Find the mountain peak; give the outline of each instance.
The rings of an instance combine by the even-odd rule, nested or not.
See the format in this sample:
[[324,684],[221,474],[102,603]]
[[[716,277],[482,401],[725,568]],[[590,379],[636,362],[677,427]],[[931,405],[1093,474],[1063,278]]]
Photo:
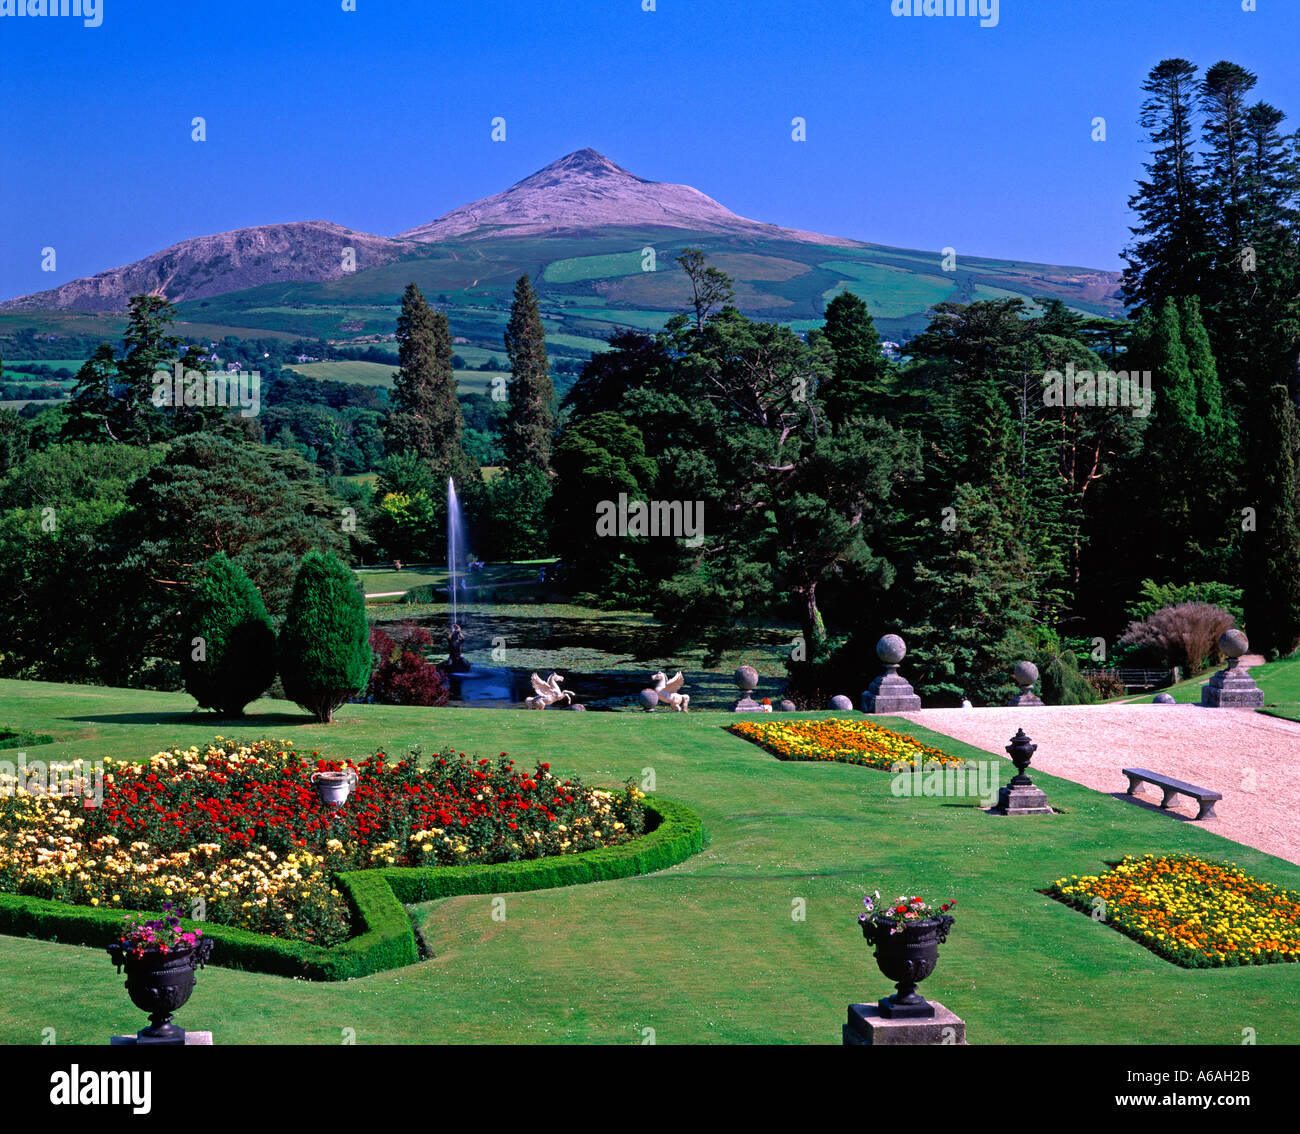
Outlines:
[[563,171],[595,175],[612,174],[628,176],[632,175],[595,149],[588,147],[574,151],[547,166],[538,172]]
[[[644,179],[628,171],[594,148],[586,147],[565,155],[498,194],[471,203],[399,235],[398,239],[432,242],[467,237],[475,239],[508,236],[542,236],[568,232],[579,232],[606,227],[668,228],[705,233],[726,233],[756,238],[771,237],[809,241],[814,234],[800,233],[743,218],[693,187]],[[831,238],[816,238],[826,243],[852,243]]]

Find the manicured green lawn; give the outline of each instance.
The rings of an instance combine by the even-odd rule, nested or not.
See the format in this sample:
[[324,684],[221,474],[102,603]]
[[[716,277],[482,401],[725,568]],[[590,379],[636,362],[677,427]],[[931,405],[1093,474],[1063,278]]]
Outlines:
[[[1188,852],[1234,862],[1260,877],[1300,890],[1300,867],[1233,844],[1194,825],[1051,777],[1036,776],[1063,815],[1002,820],[983,814],[975,800],[894,797],[889,774],[846,765],[781,762],[723,731],[729,714],[588,714],[345,706],[333,726],[310,725],[292,705],[262,702],[278,715],[235,723],[192,713],[185,695],[2,681],[0,722],[56,735],[39,757],[140,757],[172,744],[199,743],[215,734],[293,738],[300,748],[347,757],[411,744],[550,761],[556,770],[610,785],[653,769],[656,792],[696,809],[711,839],[703,854],[660,874],[563,890],[506,895],[505,921],[494,921],[488,896],[431,902],[413,911],[435,957],[414,967],[334,986],[210,968],[178,1021],[214,1030],[217,1042],[339,1043],[350,1028],[358,1043],[551,1042],[639,1043],[651,1027],[658,1043],[837,1043],[847,1003],[889,993],[855,922],[864,890],[958,899],[957,925],[925,990],[965,1018],[971,1043],[1238,1043],[1249,1026],[1263,1043],[1300,1043],[1300,965],[1194,971],[1177,968],[1109,929],[1037,892],[1059,876],[1094,872],[1127,853]],[[142,1026],[106,956],[92,949],[0,937],[0,1043],[39,1043],[43,1028],[54,1028],[59,1043],[102,1043],[108,1034]],[[981,760],[988,755],[902,722],[893,723],[932,744]],[[806,902],[806,921],[792,918],[797,898]]]
[[[1250,674],[1264,694],[1264,713],[1300,721],[1300,657],[1250,667]],[[1171,693],[1177,703],[1200,704],[1201,690],[1217,670],[1210,670],[1162,691]],[[1114,699],[1135,702],[1149,702],[1154,695],[1154,691],[1143,695]]]

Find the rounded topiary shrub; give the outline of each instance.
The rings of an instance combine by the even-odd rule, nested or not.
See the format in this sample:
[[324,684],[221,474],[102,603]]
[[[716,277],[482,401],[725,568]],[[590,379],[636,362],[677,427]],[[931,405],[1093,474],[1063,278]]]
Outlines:
[[363,596],[353,573],[333,555],[310,552],[302,559],[281,632],[279,647],[280,676],[286,696],[323,722],[331,721],[334,710],[366,689],[371,671],[371,649]]
[[192,591],[184,625],[181,668],[186,691],[204,708],[215,710],[227,716],[242,717],[245,706],[265,692],[275,678],[275,634],[259,591],[243,570],[220,551],[208,560],[205,574]]

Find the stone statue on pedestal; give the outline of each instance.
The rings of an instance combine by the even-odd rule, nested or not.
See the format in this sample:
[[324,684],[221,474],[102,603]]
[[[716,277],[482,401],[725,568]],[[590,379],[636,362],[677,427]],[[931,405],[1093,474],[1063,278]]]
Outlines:
[[454,622],[448,635],[449,649],[449,670],[454,673],[465,673],[470,671],[470,663],[463,657],[463,647],[467,638],[459,624]]

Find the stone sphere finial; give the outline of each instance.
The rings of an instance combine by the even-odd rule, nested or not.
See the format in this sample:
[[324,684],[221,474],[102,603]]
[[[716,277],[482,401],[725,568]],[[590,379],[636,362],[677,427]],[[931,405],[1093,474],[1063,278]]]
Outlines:
[[655,690],[646,688],[642,690],[638,696],[638,700],[643,709],[647,711],[651,711],[656,708],[659,703],[659,697]]
[[876,645],[876,650],[879,660],[886,665],[896,665],[900,663],[906,654],[906,646],[904,640],[896,634],[887,634],[880,639]]
[[1223,633],[1218,640],[1218,648],[1225,657],[1232,658],[1239,658],[1248,651],[1249,645],[1247,637],[1240,629],[1232,628]]
[[851,711],[853,707],[851,700],[846,695],[837,695],[831,698],[830,705],[831,709],[837,711]]
[[742,665],[735,671],[734,680],[738,688],[746,693],[756,688],[759,682],[759,675],[753,666]]
[[1039,679],[1039,672],[1037,667],[1034,663],[1027,661],[1021,661],[1014,666],[1013,675],[1014,679],[1023,689],[1029,689]]

